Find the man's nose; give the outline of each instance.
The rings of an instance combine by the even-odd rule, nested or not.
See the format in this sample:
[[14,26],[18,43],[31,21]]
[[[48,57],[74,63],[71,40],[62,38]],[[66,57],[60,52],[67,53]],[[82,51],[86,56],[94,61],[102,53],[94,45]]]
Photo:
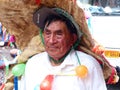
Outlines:
[[55,35],[52,34],[50,37],[49,42],[51,43],[55,42]]

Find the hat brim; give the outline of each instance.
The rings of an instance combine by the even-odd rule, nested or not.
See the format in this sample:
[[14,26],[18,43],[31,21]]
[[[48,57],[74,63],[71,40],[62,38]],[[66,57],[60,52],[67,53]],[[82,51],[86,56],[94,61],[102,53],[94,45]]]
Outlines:
[[42,8],[36,11],[33,15],[33,21],[39,28],[43,30],[44,28],[44,22],[46,18],[50,15],[58,15],[58,13],[57,13],[52,9],[46,7],[42,7]]

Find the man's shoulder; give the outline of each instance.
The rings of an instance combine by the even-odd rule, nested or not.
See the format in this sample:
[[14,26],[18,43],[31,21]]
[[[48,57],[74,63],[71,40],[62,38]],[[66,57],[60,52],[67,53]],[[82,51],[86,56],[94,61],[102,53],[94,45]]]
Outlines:
[[32,62],[31,63],[33,62],[42,61],[43,61],[42,58],[43,60],[46,56],[47,58],[47,53],[46,52],[43,52],[39,53],[33,56],[28,59],[28,63]]
[[89,69],[91,66],[95,67],[99,67],[100,64],[99,63],[94,57],[86,53],[79,51],[77,51],[77,53],[81,63],[86,65],[89,66],[90,66]]
[[94,58],[92,56],[86,53],[81,51],[77,51],[77,53],[81,56],[90,57]]
[[47,52],[42,52],[37,54],[36,53],[33,57],[32,55],[32,58],[39,57],[43,57],[47,55]]
[[96,61],[94,62],[98,61],[91,55],[81,51],[77,51],[78,56],[82,59],[87,60],[91,62],[94,61],[92,62]]

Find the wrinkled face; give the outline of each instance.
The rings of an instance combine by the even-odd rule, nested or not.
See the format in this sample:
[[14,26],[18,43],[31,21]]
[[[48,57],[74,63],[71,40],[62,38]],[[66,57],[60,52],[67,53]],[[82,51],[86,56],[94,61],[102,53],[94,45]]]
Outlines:
[[64,22],[60,21],[55,21],[51,23],[46,27],[45,28],[43,33],[45,48],[49,55],[56,60],[60,59],[60,58],[66,54],[66,53],[71,47],[76,40],[75,36],[76,38],[76,35],[75,34],[71,34],[67,28]]

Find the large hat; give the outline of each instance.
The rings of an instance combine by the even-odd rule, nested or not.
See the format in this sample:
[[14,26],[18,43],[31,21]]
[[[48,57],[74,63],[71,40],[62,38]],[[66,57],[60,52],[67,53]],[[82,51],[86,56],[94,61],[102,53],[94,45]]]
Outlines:
[[79,27],[77,23],[76,23],[71,15],[64,10],[60,8],[53,8],[43,7],[39,9],[33,14],[33,20],[36,25],[42,30],[44,29],[44,23],[47,17],[51,15],[54,15],[61,16],[61,15],[65,17],[66,18],[68,18],[66,19],[70,21],[70,24],[71,22],[73,26],[74,24],[75,29],[76,27],[78,37],[80,38],[82,34],[82,32],[81,32]]

